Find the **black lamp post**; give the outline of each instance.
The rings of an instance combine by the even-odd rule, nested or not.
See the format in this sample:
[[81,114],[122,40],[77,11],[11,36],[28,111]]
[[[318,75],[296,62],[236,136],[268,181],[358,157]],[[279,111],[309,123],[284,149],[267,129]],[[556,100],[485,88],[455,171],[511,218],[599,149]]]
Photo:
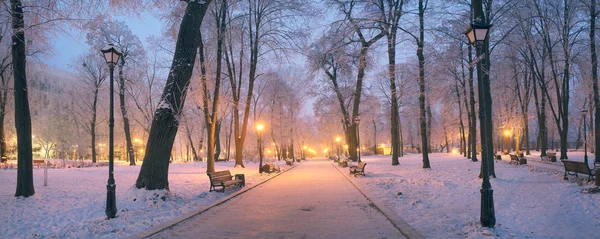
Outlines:
[[481,0],[472,0],[472,7],[474,11],[474,18],[477,22],[471,25],[465,33],[469,39],[470,43],[476,46],[477,58],[470,64],[477,63],[477,69],[478,90],[479,106],[480,128],[482,151],[482,177],[483,181],[481,191],[481,205],[480,222],[483,227],[493,228],[496,221],[493,200],[493,191],[489,179],[489,165],[493,159],[492,142],[492,115],[491,108],[492,104],[491,100],[488,63],[487,55],[487,50],[484,46],[488,36],[488,31],[491,26],[486,21]]
[[121,55],[121,53],[113,44],[109,44],[107,48],[101,50],[101,54],[102,53],[110,69],[110,93],[109,100],[110,98],[109,109],[109,176],[107,184],[107,194],[106,207],[105,212],[108,219],[115,218],[117,213],[116,202],[116,186],[114,178],[114,108],[113,90],[114,86],[113,78],[114,68],[118,62]]
[[356,125],[357,140],[358,160],[359,164],[361,161],[361,154],[360,137],[360,132],[359,128],[360,118],[358,117],[357,116],[354,120],[354,121]]
[[581,112],[583,119],[584,137],[584,162],[587,166],[588,162],[587,147],[587,140],[586,117],[586,113],[589,111],[586,109],[582,109]]
[[259,154],[259,173],[262,173],[263,171],[262,167],[263,165],[263,159],[262,140],[262,130],[264,129],[264,125],[259,123],[259,124],[256,125],[256,129],[258,133],[259,140],[258,144]]

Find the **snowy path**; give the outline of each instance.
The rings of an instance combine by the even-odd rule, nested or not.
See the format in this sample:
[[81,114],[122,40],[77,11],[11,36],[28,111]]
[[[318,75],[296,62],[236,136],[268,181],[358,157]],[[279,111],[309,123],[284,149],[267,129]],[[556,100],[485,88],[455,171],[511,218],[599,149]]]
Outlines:
[[399,230],[385,217],[375,209],[371,207],[369,201],[351,184],[327,160],[311,160],[280,176],[243,194],[173,227],[151,237],[154,238],[405,238]]

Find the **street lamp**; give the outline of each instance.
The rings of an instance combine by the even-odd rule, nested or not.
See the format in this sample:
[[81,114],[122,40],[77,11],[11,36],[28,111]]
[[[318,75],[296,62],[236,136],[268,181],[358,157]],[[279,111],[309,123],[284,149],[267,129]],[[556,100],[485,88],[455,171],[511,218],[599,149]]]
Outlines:
[[114,177],[114,101],[113,97],[114,93],[114,84],[113,80],[114,72],[114,68],[117,64],[122,53],[110,43],[106,48],[101,50],[101,54],[102,53],[109,67],[110,71],[109,110],[109,176],[107,184],[107,196],[106,207],[105,212],[108,219],[114,218],[117,212],[116,203],[116,187]]
[[361,162],[361,158],[360,139],[360,127],[359,129],[360,118],[358,117],[357,116],[354,120],[354,121],[356,125],[357,141],[358,160],[359,164]]
[[481,24],[473,23],[467,30],[465,33],[472,44],[485,42],[484,41],[488,38],[489,28],[491,28],[491,25],[485,24]]
[[489,48],[486,43],[491,25],[488,24],[486,17],[484,13],[482,0],[471,0],[471,6],[473,10],[473,19],[474,21],[464,34],[468,37],[471,44],[475,45],[477,56],[470,64],[471,68],[476,62],[477,66],[477,78],[479,106],[480,129],[482,153],[481,175],[483,180],[481,191],[481,205],[480,222],[483,227],[493,228],[496,222],[493,199],[493,191],[489,179],[489,164],[492,163],[493,156],[492,141],[492,103],[491,99],[488,63],[487,54]]
[[583,118],[584,137],[584,162],[587,166],[588,162],[587,147],[587,140],[586,117],[586,113],[589,111],[586,109],[582,109],[581,112],[581,114]]
[[256,129],[259,137],[259,143],[258,147],[259,153],[259,173],[261,173],[263,172],[262,167],[263,160],[262,143],[262,130],[264,129],[264,125],[260,123],[256,125]]

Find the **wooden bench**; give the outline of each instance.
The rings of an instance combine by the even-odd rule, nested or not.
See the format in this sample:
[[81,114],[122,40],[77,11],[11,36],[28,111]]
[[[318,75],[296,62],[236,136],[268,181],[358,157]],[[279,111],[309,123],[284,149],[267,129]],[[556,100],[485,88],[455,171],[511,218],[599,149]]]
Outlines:
[[229,159],[226,159],[222,158],[220,159],[215,159],[215,162],[222,162],[229,161]]
[[583,162],[579,162],[566,160],[561,160],[565,168],[564,180],[568,180],[568,175],[570,175],[578,177],[578,173],[585,174],[589,175],[588,176],[588,182],[595,178],[595,172],[590,169],[588,165]]
[[514,163],[517,165],[522,165],[527,164],[527,159],[524,157],[512,154],[509,154],[511,159],[511,164]]
[[265,173],[271,173],[280,172],[280,167],[278,166],[273,165],[272,163],[269,163],[262,166],[262,172]]
[[244,174],[237,174],[234,176],[232,176],[229,170],[225,170],[227,171],[209,172],[207,174],[209,177],[211,185],[210,186],[209,192],[216,191],[220,191],[215,188],[217,187],[221,187],[221,188],[220,192],[224,192],[225,188],[226,187],[234,185],[237,185],[241,187],[245,186],[245,179]]
[[358,175],[365,175],[364,170],[366,163],[362,162],[360,164],[359,162],[357,166],[352,166],[349,168],[350,174],[350,175],[354,175],[356,177]]
[[37,166],[39,168],[40,166],[44,166],[46,163],[46,161],[44,160],[37,159],[33,159],[33,166]]
[[556,162],[557,161],[556,157],[556,153],[547,152],[546,155],[547,156],[540,156],[543,162],[545,160],[552,162]]
[[341,159],[338,163],[338,166],[343,167],[348,167],[348,160],[346,159],[342,160]]

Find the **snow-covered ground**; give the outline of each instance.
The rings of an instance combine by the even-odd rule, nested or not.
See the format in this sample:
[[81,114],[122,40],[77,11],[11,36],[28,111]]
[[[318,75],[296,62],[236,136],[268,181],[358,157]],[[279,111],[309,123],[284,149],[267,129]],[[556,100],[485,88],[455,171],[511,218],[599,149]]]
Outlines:
[[[600,231],[600,194],[583,193],[586,189],[595,188],[592,183],[586,184],[574,179],[564,181],[562,164],[541,162],[537,156],[529,156],[529,165],[511,166],[507,157],[501,161],[495,161],[496,178],[491,179],[497,223],[494,229],[483,229],[479,223],[481,179],[478,178],[480,162],[473,162],[455,154],[430,154],[431,169],[422,169],[421,155],[408,155],[400,158],[400,166],[391,166],[391,156],[378,156],[362,157],[366,163],[366,176],[351,179],[389,207],[408,223],[428,238],[485,238],[489,235],[498,238],[597,238]],[[169,170],[170,192],[137,190],[133,186],[141,166],[116,165],[115,170],[116,177],[118,218],[106,221],[104,211],[106,196],[107,167],[48,169],[48,186],[43,186],[43,169],[34,169],[36,195],[28,198],[15,198],[16,169],[0,169],[0,238],[122,238],[161,224],[216,201],[239,189],[229,187],[225,193],[208,193],[209,183],[205,172],[206,163],[172,163]],[[258,175],[258,163],[246,162],[246,168],[234,168],[231,162],[217,162],[216,170],[231,170],[232,174],[241,173],[246,174],[247,186],[251,186],[275,175]],[[570,160],[583,161],[582,152],[569,153]],[[287,168],[283,161],[278,163],[282,169]]]
[[[587,184],[573,178],[567,181],[563,180],[564,169],[561,162],[554,163],[540,162],[538,151],[527,157],[530,164],[518,166],[509,164],[509,156],[503,156],[503,161],[495,161],[496,178],[490,179],[493,190],[496,220],[496,227],[492,229],[482,228],[479,221],[480,213],[480,190],[482,180],[478,178],[481,162],[473,162],[457,154],[430,154],[431,169],[422,169],[422,155],[408,155],[400,158],[400,165],[393,167],[389,156],[364,157],[366,177],[359,177],[351,179],[360,185],[372,195],[376,197],[427,238],[485,238],[489,235],[496,238],[600,238],[600,194],[583,193],[591,188],[595,188],[593,182]],[[569,152],[569,160],[583,161],[583,152]],[[594,158],[591,154],[590,161]]]
[[[48,186],[43,186],[43,168],[34,168],[34,177],[35,195],[28,198],[15,198],[17,170],[13,169],[0,169],[0,238],[122,238],[145,230],[152,226],[164,223],[209,204],[239,190],[237,187],[228,187],[224,193],[215,192],[209,193],[209,181],[206,173],[206,163],[171,163],[169,170],[169,180],[170,194],[163,190],[148,191],[136,189],[134,185],[141,166],[129,166],[122,161],[115,165],[116,194],[118,214],[114,220],[105,220],[106,186],[108,175],[108,167],[103,167],[48,169]],[[258,174],[258,162],[245,162],[246,168],[233,168],[234,160],[227,162],[217,162],[215,167],[217,171],[230,170],[232,174],[245,174],[246,186],[252,186],[276,175]],[[280,166],[282,171],[290,168],[283,161],[273,163]],[[63,160],[52,160],[58,163]]]

